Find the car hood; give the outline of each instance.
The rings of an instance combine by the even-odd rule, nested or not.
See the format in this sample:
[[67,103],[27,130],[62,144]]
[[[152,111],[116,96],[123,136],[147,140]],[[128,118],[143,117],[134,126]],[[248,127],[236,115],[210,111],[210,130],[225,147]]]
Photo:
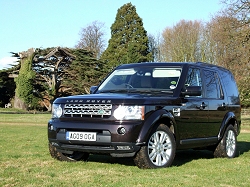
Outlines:
[[128,93],[124,94],[110,93],[101,93],[99,94],[94,94],[78,95],[65,97],[57,98],[54,102],[54,104],[78,103],[82,103],[103,104],[126,104],[139,105],[150,104],[159,105],[174,104],[178,99],[170,95],[162,95],[142,94],[134,94]]

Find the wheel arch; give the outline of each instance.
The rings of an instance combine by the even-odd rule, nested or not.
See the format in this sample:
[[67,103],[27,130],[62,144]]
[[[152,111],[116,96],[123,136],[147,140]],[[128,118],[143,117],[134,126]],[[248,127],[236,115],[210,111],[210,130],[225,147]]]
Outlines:
[[149,116],[145,122],[141,130],[137,139],[137,144],[145,144],[150,134],[154,128],[157,128],[158,124],[161,123],[167,125],[169,129],[173,132],[174,137],[175,137],[176,127],[176,123],[173,114],[170,112],[162,109],[156,111]]
[[232,112],[228,112],[224,117],[222,122],[221,125],[218,135],[219,140],[222,139],[223,136],[226,130],[229,125],[232,125],[236,131],[237,135],[240,133],[240,122],[237,121],[236,115]]

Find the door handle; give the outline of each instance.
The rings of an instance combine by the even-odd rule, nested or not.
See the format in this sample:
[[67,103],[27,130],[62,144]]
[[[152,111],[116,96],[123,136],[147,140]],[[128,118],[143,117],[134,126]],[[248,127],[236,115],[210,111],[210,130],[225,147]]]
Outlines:
[[224,107],[226,107],[226,104],[223,102],[221,106]]
[[224,101],[218,109],[221,110],[226,110],[227,106],[225,102]]
[[205,109],[208,105],[206,105],[203,101],[200,106],[197,106],[197,108],[201,110]]

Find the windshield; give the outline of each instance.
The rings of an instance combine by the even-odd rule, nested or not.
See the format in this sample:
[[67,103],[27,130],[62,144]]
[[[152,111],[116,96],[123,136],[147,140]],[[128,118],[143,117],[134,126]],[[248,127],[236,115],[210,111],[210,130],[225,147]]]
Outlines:
[[181,72],[181,68],[168,68],[164,67],[160,68],[148,67],[141,67],[143,68],[120,69],[115,70],[101,85],[98,90],[100,92],[154,92],[152,91],[159,92],[168,92],[172,93],[177,86],[180,76]]

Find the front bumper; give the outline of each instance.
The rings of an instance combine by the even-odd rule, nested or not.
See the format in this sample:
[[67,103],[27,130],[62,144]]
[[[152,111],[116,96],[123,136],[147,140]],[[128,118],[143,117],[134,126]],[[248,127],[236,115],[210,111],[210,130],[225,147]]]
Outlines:
[[[124,122],[123,123],[111,121],[93,122],[86,122],[76,121],[74,122],[70,121],[50,120],[48,124],[48,139],[51,144],[56,147],[58,151],[69,154],[75,151],[94,153],[109,154],[115,157],[132,157],[140,148],[142,144],[136,141],[139,134],[142,125],[142,121]],[[66,131],[91,132],[96,132],[96,141],[90,141],[68,140],[66,138]],[[123,127],[126,129],[126,133],[121,135],[116,130],[121,127]]]
[[57,151],[68,154],[72,154],[75,151],[83,152],[94,153],[109,154],[114,157],[132,157],[136,154],[135,153],[139,151],[140,147],[140,145],[137,145],[133,143],[112,143],[104,145],[97,145],[77,144],[73,144],[61,143],[53,140],[49,140],[49,141],[53,146],[57,148]]

